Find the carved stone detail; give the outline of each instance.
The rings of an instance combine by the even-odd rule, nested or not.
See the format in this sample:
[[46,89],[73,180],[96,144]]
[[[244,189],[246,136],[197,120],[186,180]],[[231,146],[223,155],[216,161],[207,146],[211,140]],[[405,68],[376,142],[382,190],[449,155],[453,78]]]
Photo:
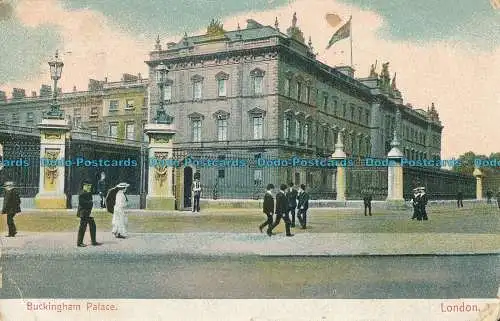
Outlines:
[[[44,164],[45,172],[45,176],[49,181],[50,179],[49,184],[53,185],[58,177],[58,171],[57,160],[59,156],[60,152],[60,150],[56,149],[46,149],[45,152],[45,159],[48,160],[47,164]],[[49,163],[52,162],[52,164]]]
[[162,187],[167,177],[168,171],[167,161],[168,159],[168,152],[155,152],[154,155],[155,160],[157,160],[157,164],[155,168],[155,178],[157,182],[158,182],[160,187]]

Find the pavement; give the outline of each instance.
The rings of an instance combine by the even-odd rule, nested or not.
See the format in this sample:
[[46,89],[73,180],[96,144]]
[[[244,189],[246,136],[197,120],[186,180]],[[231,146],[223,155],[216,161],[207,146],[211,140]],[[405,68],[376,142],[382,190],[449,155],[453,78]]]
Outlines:
[[[76,233],[37,233],[21,232],[14,238],[1,237],[2,255],[69,255],[80,254],[84,255],[105,254],[170,255],[241,256],[247,255],[270,256],[361,256],[428,255],[471,255],[500,254],[500,236],[496,234],[412,233],[301,233],[289,238],[280,233],[269,238],[266,234],[254,233],[223,233],[207,232],[185,233],[131,233],[128,239],[115,239],[110,233],[98,232],[98,241],[104,244],[102,246],[81,248],[76,247]],[[89,242],[87,233],[85,242]]]

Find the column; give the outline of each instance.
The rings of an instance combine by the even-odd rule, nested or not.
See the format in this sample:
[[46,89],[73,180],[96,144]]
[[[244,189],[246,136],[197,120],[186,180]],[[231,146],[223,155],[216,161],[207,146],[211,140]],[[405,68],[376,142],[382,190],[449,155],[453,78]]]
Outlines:
[[68,122],[64,119],[52,119],[43,119],[41,124],[38,125],[41,135],[40,150],[40,159],[39,192],[35,197],[35,206],[39,209],[66,209],[65,180],[65,167],[66,157],[65,152],[66,136],[69,131]]
[[145,131],[149,138],[149,163],[148,192],[146,200],[146,209],[157,210],[175,210],[175,198],[173,192],[173,188],[174,184],[173,179],[174,168],[173,159],[173,138],[175,131],[173,124],[146,124]]
[[473,172],[473,175],[476,179],[476,200],[481,200],[483,199],[482,184],[482,179],[484,175],[483,174],[481,170],[477,167],[476,167]]
[[345,201],[346,199],[345,195],[346,191],[346,167],[342,165],[346,159],[346,155],[344,151],[344,146],[342,140],[342,134],[345,130],[343,129],[337,133],[337,142],[335,145],[335,150],[332,155],[332,159],[336,161],[338,165],[337,164],[336,180],[335,178],[337,195],[336,200],[339,201]]
[[400,207],[404,206],[403,189],[403,175],[402,158],[404,157],[403,153],[399,149],[400,144],[398,139],[398,135],[400,126],[401,118],[400,112],[401,111],[397,110],[396,117],[396,123],[393,135],[393,140],[391,144],[392,148],[389,152],[387,156],[388,162],[388,191],[387,202],[389,207],[394,207],[392,206]]

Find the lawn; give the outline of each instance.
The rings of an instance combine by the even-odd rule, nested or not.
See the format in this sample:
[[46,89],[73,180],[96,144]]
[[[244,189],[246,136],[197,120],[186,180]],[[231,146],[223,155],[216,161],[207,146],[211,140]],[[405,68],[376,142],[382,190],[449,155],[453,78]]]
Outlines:
[[[396,211],[374,210],[373,216],[364,217],[362,209],[313,209],[309,211],[307,233],[412,233],[416,232],[447,233],[473,233],[500,234],[500,209],[484,204],[469,208],[458,209],[448,206],[439,206],[429,207],[428,211],[430,220],[423,222],[413,221],[409,219],[411,215],[410,211]],[[162,214],[141,214],[132,212],[129,216],[129,231],[138,233],[153,232],[151,233],[166,232],[170,233],[179,232],[258,232],[258,225],[264,221],[264,215],[257,210],[237,210],[219,210],[199,215],[188,212]],[[74,212],[26,212],[16,216],[15,221],[19,230],[29,232],[59,232],[76,231],[80,222]],[[94,214],[98,230],[105,231],[111,229],[111,214],[97,210]],[[6,232],[6,216],[4,215],[0,223],[0,228]],[[275,231],[280,232],[284,229],[282,223]],[[303,230],[295,229],[295,233],[303,233]]]

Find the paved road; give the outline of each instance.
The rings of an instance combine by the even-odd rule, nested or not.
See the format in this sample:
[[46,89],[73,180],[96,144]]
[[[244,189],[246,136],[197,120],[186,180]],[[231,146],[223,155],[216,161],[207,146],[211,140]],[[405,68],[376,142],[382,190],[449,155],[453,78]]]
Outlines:
[[366,299],[435,298],[482,298],[495,297],[500,283],[500,255],[456,256],[431,256],[417,257],[413,256],[387,257],[293,257],[223,256],[219,257],[178,255],[149,255],[101,253],[88,254],[74,254],[48,257],[36,255],[2,255],[3,277],[3,287],[0,291],[0,298],[59,298],[128,298],[151,299],[219,299],[236,298],[240,299],[275,298],[289,299],[312,298]]

